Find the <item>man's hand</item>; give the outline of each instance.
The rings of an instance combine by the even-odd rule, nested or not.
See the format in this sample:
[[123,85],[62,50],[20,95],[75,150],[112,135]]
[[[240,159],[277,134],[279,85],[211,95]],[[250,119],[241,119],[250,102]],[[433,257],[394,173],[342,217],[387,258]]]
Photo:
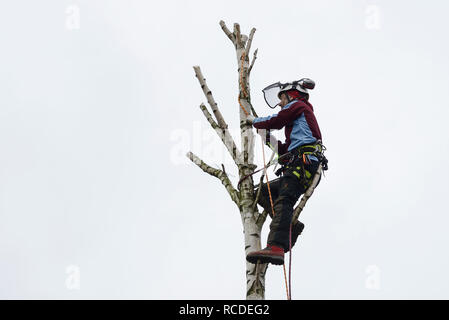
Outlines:
[[277,140],[270,132],[270,130],[264,129],[257,129],[257,133],[264,139],[265,139],[265,144],[267,145],[271,144],[273,146],[277,146],[278,141]]
[[253,115],[249,114],[247,117],[247,121],[249,124],[253,124],[253,122],[255,118]]

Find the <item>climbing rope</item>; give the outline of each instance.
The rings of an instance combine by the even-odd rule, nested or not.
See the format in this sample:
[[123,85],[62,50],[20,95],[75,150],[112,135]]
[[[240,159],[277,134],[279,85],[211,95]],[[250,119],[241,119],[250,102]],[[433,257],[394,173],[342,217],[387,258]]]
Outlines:
[[[273,202],[270,187],[267,171],[264,148],[264,142],[262,138],[262,151],[264,167],[265,171],[264,171],[267,182],[267,186],[269,197],[270,202],[272,210],[273,217],[274,219],[275,214]],[[284,278],[285,282],[287,299],[291,301],[291,297],[289,293],[290,291],[291,293],[291,281],[290,281],[290,285],[287,284],[287,278],[285,264],[284,262],[283,266]],[[290,249],[289,276],[289,280],[292,280],[291,279],[291,223],[290,226],[290,233],[289,237],[290,237],[289,243]]]
[[291,271],[292,253],[292,249],[291,245],[292,239],[292,222],[290,223],[289,234],[289,288],[288,293],[289,291],[289,295],[288,297],[290,301],[291,299]]

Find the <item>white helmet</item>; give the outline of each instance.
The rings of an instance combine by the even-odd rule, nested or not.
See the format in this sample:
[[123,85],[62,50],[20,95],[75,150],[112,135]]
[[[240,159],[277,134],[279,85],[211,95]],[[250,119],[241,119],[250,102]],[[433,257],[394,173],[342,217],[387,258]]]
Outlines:
[[271,85],[263,89],[264,97],[266,102],[270,108],[275,108],[280,102],[280,95],[284,92],[291,90],[296,90],[300,92],[304,93],[308,95],[309,94],[308,89],[312,90],[315,86],[315,82],[312,80],[307,78],[303,78],[303,79],[286,83],[282,83],[278,82]]

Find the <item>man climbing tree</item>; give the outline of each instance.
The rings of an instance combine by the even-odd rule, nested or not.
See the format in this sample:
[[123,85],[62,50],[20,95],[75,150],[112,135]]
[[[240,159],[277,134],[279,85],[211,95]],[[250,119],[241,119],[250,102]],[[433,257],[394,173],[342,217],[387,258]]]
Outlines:
[[[313,89],[315,84],[311,79],[303,79],[290,83],[282,84],[278,82],[269,86],[263,90],[266,102],[272,109],[279,105],[281,109],[280,113],[265,117],[248,116],[248,121],[257,129],[259,133],[266,137],[266,144],[281,155],[288,155],[288,157],[283,157],[281,169],[276,173],[283,177],[261,185],[260,195],[258,203],[271,215],[272,219],[266,249],[250,252],[247,256],[247,261],[254,264],[258,262],[280,265],[284,264],[284,252],[289,252],[304,228],[304,224],[297,220],[292,222],[293,212],[293,207],[298,199],[309,187],[321,161],[322,147],[321,143],[322,139],[320,130],[311,105],[309,101],[308,89]],[[280,129],[284,127],[286,139],[285,143],[276,140],[270,133],[270,129]]]
[[[241,33],[239,24],[235,22],[233,33],[229,30],[224,21],[219,22],[224,33],[233,44],[237,58],[238,92],[236,107],[239,112],[241,143],[240,148],[233,138],[227,124],[199,66],[194,66],[195,74],[212,112],[211,113],[204,103],[199,104],[201,111],[228,151],[238,170],[239,182],[235,188],[225,169],[224,163],[220,168],[211,167],[191,151],[185,155],[204,172],[218,179],[224,186],[231,199],[237,206],[243,227],[245,257],[261,249],[260,235],[267,216],[271,213],[274,218],[272,239],[269,244],[284,249],[288,248],[290,242],[285,239],[291,221],[295,221],[311,196],[321,174],[321,170],[326,170],[325,156],[317,151],[316,158],[309,156],[308,161],[319,159],[317,170],[312,162],[305,165],[304,170],[292,166],[298,166],[298,161],[293,159],[284,165],[285,173],[277,191],[273,184],[273,194],[278,194],[274,212],[281,212],[278,216],[274,215],[271,205],[266,204],[264,212],[259,212],[256,204],[266,201],[266,193],[271,194],[270,183],[266,189],[259,187],[260,192],[254,193],[254,174],[263,170],[266,176],[266,166],[258,171],[254,161],[254,140],[253,124],[257,128],[281,128],[286,126],[287,143],[277,143],[276,148],[288,154],[298,151],[301,157],[304,151],[305,144],[313,144],[320,148],[319,140],[321,136],[311,106],[308,102],[307,88],[312,88],[314,83],[307,79],[284,85],[278,83],[264,89],[265,99],[273,109],[279,103],[282,108],[278,115],[265,118],[257,118],[256,110],[252,107],[249,80],[257,55],[257,48],[253,53],[253,57],[250,62],[250,51],[256,29],[252,28],[248,36]],[[246,299],[265,299],[265,276],[269,263],[258,264],[246,261]],[[304,186],[312,181],[292,215],[292,207],[305,188]],[[302,231],[302,223],[294,223],[294,237]],[[263,260],[266,255],[262,254],[257,257],[251,261]],[[302,181],[302,172],[306,173],[308,181]],[[298,180],[289,182],[291,174]],[[291,285],[286,297],[291,298]],[[274,262],[282,262],[278,256]],[[310,177],[316,171],[316,175]]]

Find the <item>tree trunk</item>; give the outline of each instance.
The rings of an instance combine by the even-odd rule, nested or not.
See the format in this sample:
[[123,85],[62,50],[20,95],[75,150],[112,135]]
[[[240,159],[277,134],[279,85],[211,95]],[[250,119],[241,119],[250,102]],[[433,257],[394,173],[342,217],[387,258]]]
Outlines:
[[[262,265],[258,264],[257,265],[246,262],[246,298],[249,300],[261,300],[265,299],[265,277],[266,265]],[[257,225],[252,217],[246,218],[243,223],[244,229],[245,255],[246,255],[250,252],[262,249],[261,248],[261,228]]]
[[[199,67],[195,65],[194,70],[212,112],[208,111],[206,106],[202,103],[200,108],[206,118],[226,147],[238,168],[241,182],[238,191],[234,188],[222,164],[222,170],[211,167],[190,151],[186,156],[205,172],[219,179],[225,187],[232,200],[239,209],[244,232],[244,241],[245,255],[252,251],[261,249],[261,230],[266,217],[266,212],[258,213],[254,195],[254,185],[252,177],[241,180],[255,171],[257,166],[253,163],[254,153],[254,136],[251,124],[246,121],[249,114],[257,116],[250,102],[249,75],[257,55],[257,50],[255,50],[251,65],[249,61],[249,52],[255,31],[255,27],[251,31],[249,37],[240,33],[240,27],[236,22],[232,34],[224,22],[220,21],[221,28],[232,42],[236,50],[238,69],[238,79],[239,87],[238,104],[240,118],[241,140],[241,147],[239,151],[228,129],[228,125],[224,119]],[[259,300],[265,298],[265,275],[267,268],[266,264],[256,265],[246,262],[246,298]]]

